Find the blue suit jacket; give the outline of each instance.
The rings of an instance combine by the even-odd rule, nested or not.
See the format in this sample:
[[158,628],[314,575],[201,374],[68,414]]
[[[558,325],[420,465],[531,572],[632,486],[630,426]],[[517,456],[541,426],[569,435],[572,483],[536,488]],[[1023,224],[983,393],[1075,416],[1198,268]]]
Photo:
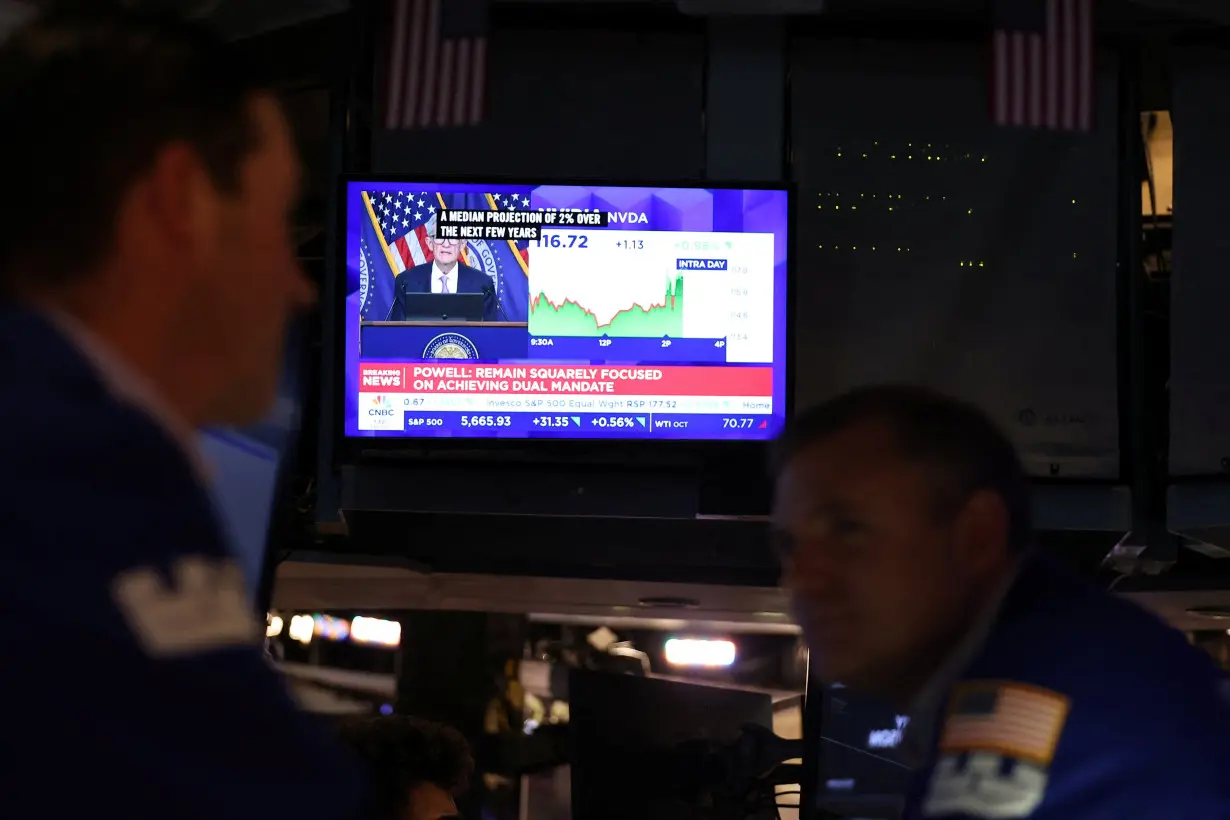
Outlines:
[[[394,288],[395,294],[388,321],[404,321],[406,317],[405,306],[405,294],[430,293],[432,288],[433,263],[425,263],[404,271],[396,276]],[[459,262],[457,266],[457,293],[483,293],[487,295],[484,301],[484,321],[494,321],[497,313],[494,284],[491,278],[478,269]]]
[[101,810],[132,818],[265,819],[280,817],[334,819],[362,817],[367,788],[358,765],[337,747],[317,719],[299,712],[258,641],[237,638],[252,627],[247,595],[234,587],[237,575],[209,499],[181,448],[146,415],[114,398],[91,365],[43,316],[0,305],[0,462],[4,464],[0,511],[5,530],[0,546],[0,607],[7,626],[0,634],[0,702],[6,704],[3,731],[10,762],[0,768],[0,793],[35,807],[40,817],[87,817]]
[[1230,709],[1224,676],[1206,653],[1189,645],[1184,636],[1128,601],[1098,590],[1042,558],[1029,559],[1005,600],[989,636],[952,690],[930,741],[930,759],[919,777],[906,818],[1032,818],[1036,820],[1121,820],[1125,818],[1165,818],[1169,820],[1223,820],[1230,817]]

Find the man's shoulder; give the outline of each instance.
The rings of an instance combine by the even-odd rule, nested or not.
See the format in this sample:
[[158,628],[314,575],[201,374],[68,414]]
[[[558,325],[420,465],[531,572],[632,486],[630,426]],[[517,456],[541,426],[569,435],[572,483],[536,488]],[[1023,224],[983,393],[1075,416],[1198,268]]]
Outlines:
[[486,280],[491,278],[480,269],[463,263],[458,263],[459,277],[477,280]]
[[1094,738],[1093,744],[1115,741],[1141,748],[1136,739],[1164,736],[1165,726],[1184,727],[1196,748],[1200,737],[1212,738],[1230,731],[1230,710],[1222,673],[1207,654],[1189,644],[1184,635],[1129,600],[1084,584],[1064,582],[1030,599],[994,627],[981,656],[970,669],[969,678],[1030,687],[1064,700],[1072,733],[1069,745]]
[[1230,734],[1230,707],[1225,680],[1210,658],[1157,618],[1129,602],[1101,591],[1063,586],[1067,595],[1041,595],[1020,605],[991,632],[978,659],[949,693],[945,718],[935,737],[935,765],[929,774],[924,813],[927,817],[1076,818],[1095,816],[1205,817],[1209,808],[1230,805],[1230,782],[1221,774],[1230,761],[1224,738]]
[[128,533],[134,546],[144,532],[157,539],[160,526],[180,521],[185,523],[184,536],[206,545],[214,525],[208,497],[187,454],[158,423],[138,409],[113,397],[102,385],[80,380],[57,378],[54,372],[26,371],[5,379],[0,395],[0,448],[7,473],[14,478],[0,504],[0,513],[34,544],[58,537],[62,546],[73,548],[73,532],[92,541],[101,539],[111,527]]
[[[166,498],[168,494],[202,493],[187,454],[152,417],[114,395],[87,360],[47,323],[25,313],[7,316],[0,326],[0,448],[7,471],[22,480],[12,483],[16,492],[33,495],[53,486],[66,491],[93,488],[87,497],[74,499],[79,505],[121,491],[141,489],[143,497]],[[0,509],[17,503],[12,493],[0,501]]]
[[1139,663],[1148,652],[1187,657],[1208,657],[1190,646],[1183,634],[1133,601],[1105,589],[1067,569],[1043,560],[1023,572],[1020,580],[1010,595],[993,634],[1001,639],[1023,641],[1026,646],[1038,645],[1040,649],[1059,641],[1069,645],[1095,643],[1100,648],[1098,662],[1104,662],[1111,657],[1119,658],[1125,663]]
[[428,262],[407,268],[403,271],[397,274],[395,278],[395,283],[402,286],[414,282],[425,281],[429,280],[432,263]]
[[[5,453],[5,468],[14,479],[0,502],[0,514],[6,522],[5,558],[0,564],[15,563],[19,570],[10,574],[11,584],[0,578],[6,599],[26,613],[45,613],[54,601],[70,600],[77,603],[60,620],[65,631],[118,636],[119,624],[110,592],[126,578],[137,588],[158,590],[165,572],[204,577],[196,568],[228,560],[228,548],[205,489],[200,485],[187,457],[153,421],[121,403],[99,400],[74,406],[53,394],[40,406],[38,424],[21,431],[0,431],[0,449]],[[198,562],[178,571],[182,559]],[[98,623],[82,621],[87,614]]]
[[1159,659],[1165,658],[1175,672],[1191,675],[1214,675],[1217,671],[1209,656],[1190,645],[1183,634],[1134,602],[1097,587],[1067,571],[1044,566],[1030,570],[1011,594],[985,645],[982,663],[992,670],[1018,668],[1025,665],[1043,672],[1049,680],[1071,679],[1072,686],[1084,682],[1095,687],[1108,678],[1129,673],[1141,686],[1173,677],[1156,675]]
[[65,463],[101,462],[109,457],[118,459],[110,474],[153,463],[165,468],[168,464],[181,461],[187,466],[187,459],[158,423],[136,408],[114,397],[103,385],[56,378],[54,373],[27,373],[5,380],[0,398],[0,446],[15,459],[29,458],[50,466],[58,459]]

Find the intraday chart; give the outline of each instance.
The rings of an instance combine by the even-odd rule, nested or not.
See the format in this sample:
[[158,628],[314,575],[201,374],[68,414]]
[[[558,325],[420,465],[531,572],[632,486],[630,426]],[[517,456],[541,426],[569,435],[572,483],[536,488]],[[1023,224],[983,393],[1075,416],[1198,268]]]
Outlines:
[[544,229],[539,243],[531,247],[529,332],[532,337],[551,341],[583,338],[620,339],[662,339],[664,349],[674,341],[703,340],[721,348],[726,362],[772,362],[774,236],[763,234]]

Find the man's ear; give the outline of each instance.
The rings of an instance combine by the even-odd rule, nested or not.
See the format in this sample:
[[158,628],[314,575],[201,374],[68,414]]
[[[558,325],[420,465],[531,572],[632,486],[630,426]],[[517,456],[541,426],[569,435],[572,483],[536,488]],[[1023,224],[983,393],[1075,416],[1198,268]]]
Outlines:
[[958,556],[968,566],[979,571],[989,568],[1002,559],[1009,549],[1009,514],[1003,499],[998,493],[985,489],[977,491],[969,497],[956,518],[955,537]]
[[216,190],[198,154],[185,143],[173,143],[161,149],[138,189],[141,203],[169,243],[189,251],[199,246],[207,246],[216,241],[219,217]]

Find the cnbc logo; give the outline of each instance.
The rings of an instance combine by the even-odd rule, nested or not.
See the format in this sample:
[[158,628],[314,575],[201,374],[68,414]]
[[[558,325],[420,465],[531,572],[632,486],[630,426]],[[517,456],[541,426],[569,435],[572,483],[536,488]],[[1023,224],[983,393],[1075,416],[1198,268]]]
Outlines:
[[366,416],[370,422],[377,425],[376,429],[385,429],[389,424],[400,428],[401,423],[400,411],[393,409],[392,399],[386,395],[376,395],[371,397],[369,406],[366,412]]

